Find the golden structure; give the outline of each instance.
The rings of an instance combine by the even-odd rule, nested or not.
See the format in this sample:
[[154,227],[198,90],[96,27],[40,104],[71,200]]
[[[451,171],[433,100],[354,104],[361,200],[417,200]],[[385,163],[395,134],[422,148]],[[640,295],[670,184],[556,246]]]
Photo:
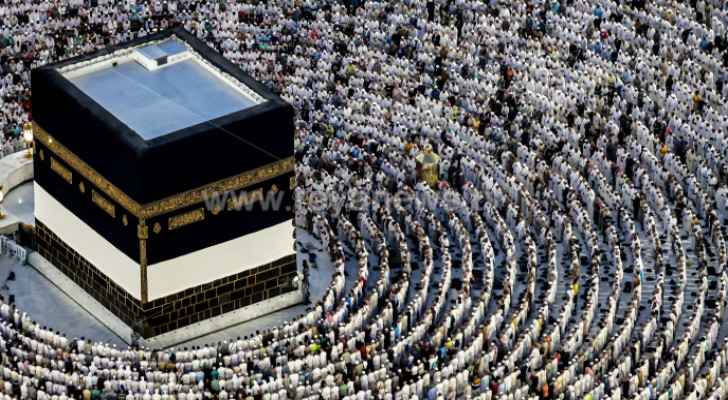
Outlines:
[[427,145],[424,150],[418,154],[416,158],[417,170],[417,180],[426,182],[430,187],[435,188],[439,179],[439,163],[440,157],[433,151],[431,146]]

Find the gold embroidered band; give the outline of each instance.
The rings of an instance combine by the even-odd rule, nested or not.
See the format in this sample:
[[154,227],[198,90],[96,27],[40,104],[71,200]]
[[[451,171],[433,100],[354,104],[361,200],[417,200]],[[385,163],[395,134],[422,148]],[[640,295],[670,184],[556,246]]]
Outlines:
[[72,185],[72,172],[67,168],[56,160],[55,158],[51,158],[50,163],[50,168],[55,172],[68,183]]
[[169,216],[168,223],[168,229],[171,230],[177,229],[190,224],[200,221],[204,220],[205,216],[205,208],[198,208],[182,214],[170,217]]
[[91,194],[92,201],[100,208],[112,217],[115,218],[116,213],[114,204],[112,203],[102,195],[97,192],[96,190],[92,189]]
[[[292,156],[252,170],[205,185],[201,187],[184,192],[156,201],[145,204],[138,203],[110,182],[63,145],[56,140],[40,126],[35,123],[33,125],[35,138],[67,164],[94,185],[109,198],[138,218],[151,218],[172,212],[204,201],[206,196],[214,194],[236,191],[285,174],[294,171],[295,161]],[[65,170],[70,173],[67,168]]]

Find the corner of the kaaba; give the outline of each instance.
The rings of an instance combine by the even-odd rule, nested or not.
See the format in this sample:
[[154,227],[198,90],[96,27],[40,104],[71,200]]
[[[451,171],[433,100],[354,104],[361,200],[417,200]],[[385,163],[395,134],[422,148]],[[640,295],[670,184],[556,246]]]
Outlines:
[[135,198],[141,203],[148,203],[209,184],[246,171],[250,171],[286,160],[293,156],[294,114],[292,107],[280,100],[271,100],[259,105],[150,140],[140,152],[138,163],[141,172],[139,178],[140,191]]

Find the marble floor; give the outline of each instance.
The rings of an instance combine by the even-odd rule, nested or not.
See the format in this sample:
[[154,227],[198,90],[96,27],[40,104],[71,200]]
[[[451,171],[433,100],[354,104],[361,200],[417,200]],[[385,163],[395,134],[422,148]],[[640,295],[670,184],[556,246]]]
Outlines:
[[33,183],[29,182],[19,186],[5,195],[2,205],[8,213],[14,215],[20,219],[23,223],[32,224],[34,223],[34,218],[33,187]]

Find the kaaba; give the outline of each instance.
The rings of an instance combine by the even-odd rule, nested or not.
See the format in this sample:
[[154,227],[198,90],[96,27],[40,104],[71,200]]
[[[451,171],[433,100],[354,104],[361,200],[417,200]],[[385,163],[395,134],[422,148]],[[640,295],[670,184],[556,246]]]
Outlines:
[[185,30],[176,28],[32,70],[32,111],[34,138],[35,240],[38,254],[144,338],[155,337],[213,319],[227,318],[231,324],[298,303],[303,299],[296,284],[297,266],[293,247],[294,109],[265,87]]

